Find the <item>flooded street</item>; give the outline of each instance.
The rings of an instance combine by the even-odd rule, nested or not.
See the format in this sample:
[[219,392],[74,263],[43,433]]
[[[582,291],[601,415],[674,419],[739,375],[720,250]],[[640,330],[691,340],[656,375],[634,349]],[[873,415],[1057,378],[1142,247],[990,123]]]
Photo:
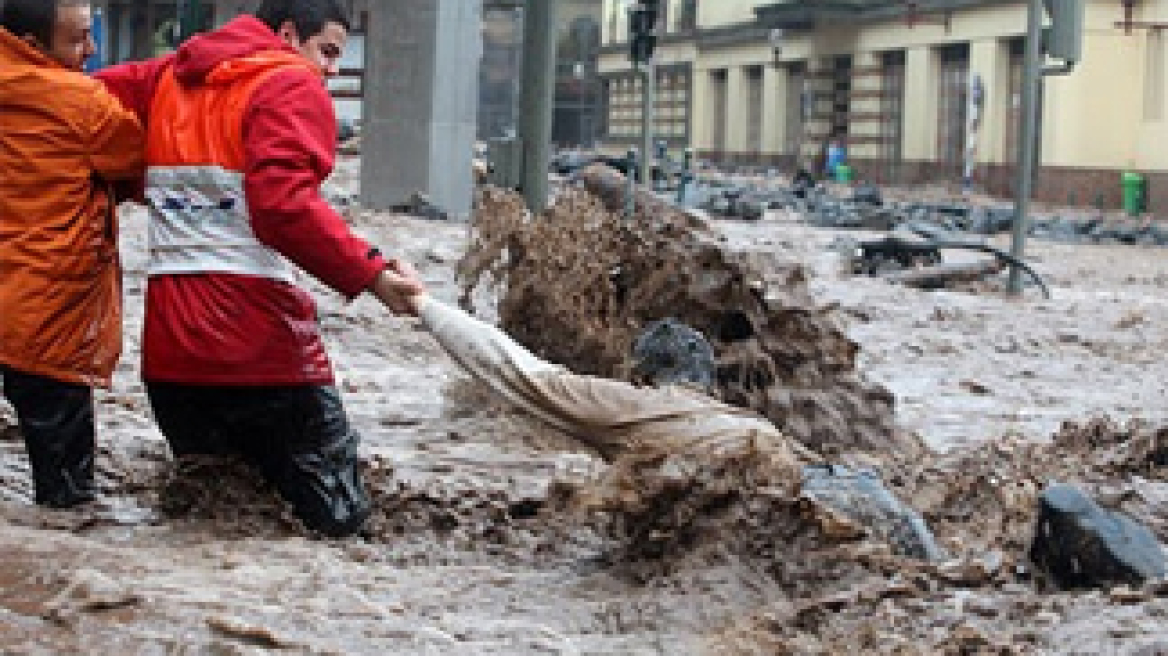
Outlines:
[[[369,297],[349,304],[312,282],[348,412],[360,434],[376,509],[362,537],[332,542],[307,536],[257,479],[227,463],[199,463],[176,475],[154,423],[138,375],[145,250],[144,213],[138,208],[122,216],[127,312],[125,350],[113,391],[99,393],[98,507],[56,513],[33,507],[27,462],[8,413],[0,419],[0,654],[25,654],[534,654],[1013,653],[1168,653],[1168,598],[1103,592],[1054,594],[1039,590],[1017,568],[1013,534],[1023,521],[988,502],[993,475],[971,478],[967,496],[928,497],[954,459],[923,467],[898,485],[924,511],[963,568],[992,559],[980,572],[957,575],[904,562],[859,544],[799,551],[807,536],[794,530],[791,543],[758,548],[728,531],[657,567],[621,567],[602,524],[560,514],[546,502],[551,480],[587,475],[603,465],[597,457],[567,438],[509,409],[459,371],[415,320],[391,317]],[[999,466],[1004,481],[1024,468],[1015,453],[989,444],[1047,444],[1065,421],[1144,418],[1154,427],[1167,424],[1168,278],[1164,250],[1131,246],[1074,246],[1031,241],[1032,265],[1047,278],[1054,298],[1044,301],[1034,289],[1017,301],[989,292],[925,292],[843,275],[833,241],[850,233],[808,227],[780,213],[759,222],[714,221],[732,250],[757,254],[763,262],[800,261],[812,271],[810,286],[819,304],[835,303],[848,335],[860,344],[860,370],[895,394],[898,424],[938,452],[982,453],[987,473]],[[466,225],[351,211],[359,232],[392,256],[413,262],[438,298],[456,302],[455,268],[469,239]],[[1135,482],[1151,515],[1142,517],[1165,540],[1167,490],[1162,475],[1139,478],[1097,468],[1087,451],[1075,457],[1107,487]],[[1034,457],[1034,475],[1078,473],[1075,465]]]

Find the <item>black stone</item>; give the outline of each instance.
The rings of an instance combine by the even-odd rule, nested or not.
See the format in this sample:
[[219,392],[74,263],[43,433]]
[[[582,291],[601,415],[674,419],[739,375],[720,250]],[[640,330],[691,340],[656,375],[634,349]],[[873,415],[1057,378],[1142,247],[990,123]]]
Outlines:
[[853,192],[851,202],[879,206],[883,205],[883,201],[881,192],[879,188],[873,185],[859,185]]
[[1102,508],[1084,492],[1070,485],[1054,483],[1045,489],[1039,499],[1039,514],[1034,538],[1030,550],[1030,558],[1036,568],[1046,573],[1059,586],[1065,589],[1104,587],[1119,584],[1139,585],[1149,579],[1163,577],[1166,572],[1165,556],[1161,545],[1149,529],[1122,513]]
[[634,379],[656,385],[675,384],[691,384],[706,388],[712,387],[714,378],[715,358],[712,347],[700,332],[673,318],[667,318],[648,324],[634,341],[632,354]]
[[764,217],[767,207],[767,203],[759,199],[752,198],[739,201],[736,205],[734,214],[740,218],[748,220],[760,220]]
[[990,222],[990,229],[988,234],[997,234],[1012,231],[1015,217],[1015,210],[1011,207],[989,208]]

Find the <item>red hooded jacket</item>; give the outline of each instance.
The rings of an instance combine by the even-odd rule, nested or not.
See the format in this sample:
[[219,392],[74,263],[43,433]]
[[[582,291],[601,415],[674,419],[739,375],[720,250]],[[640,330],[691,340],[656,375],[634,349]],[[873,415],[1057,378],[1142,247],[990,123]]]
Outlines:
[[[276,253],[344,295],[353,298],[369,286],[386,263],[378,251],[353,234],[343,220],[320,196],[319,187],[333,169],[337,128],[334,109],[323,80],[307,60],[295,65],[294,51],[254,16],[242,16],[215,31],[192,38],[171,57],[108,68],[97,75],[126,106],[137,112],[147,129],[147,165],[152,171],[212,168],[241,177],[250,231],[265,251]],[[143,350],[143,376],[146,381],[225,385],[330,384],[334,378],[322,342],[314,302],[307,292],[284,279],[214,270],[176,271],[152,266],[147,292]],[[152,239],[159,231],[172,198],[151,185],[146,194],[151,198]],[[159,246],[152,242],[152,264]]]

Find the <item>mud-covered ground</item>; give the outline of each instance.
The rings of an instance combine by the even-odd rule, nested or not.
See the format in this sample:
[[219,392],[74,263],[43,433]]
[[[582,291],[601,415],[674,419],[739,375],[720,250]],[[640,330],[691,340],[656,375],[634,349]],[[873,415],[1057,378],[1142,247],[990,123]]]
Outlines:
[[[368,298],[349,304],[318,288],[323,321],[350,415],[362,434],[378,509],[363,537],[333,542],[306,536],[256,480],[224,463],[199,463],[175,473],[150,415],[137,375],[145,239],[142,212],[131,208],[123,217],[127,312],[126,350],[113,391],[99,394],[99,507],[72,513],[33,508],[23,448],[10,429],[0,432],[0,654],[240,654],[263,653],[365,654],[1016,653],[1168,653],[1168,600],[1150,589],[1051,594],[1021,558],[1035,480],[1054,475],[1083,482],[1094,491],[1118,496],[1165,539],[1168,483],[1134,454],[1122,426],[1087,420],[1106,414],[1121,424],[1137,417],[1165,426],[1168,272],[1161,249],[1031,243],[1034,267],[1047,276],[1055,298],[1008,300],[990,290],[922,292],[842,275],[833,242],[845,234],[810,228],[780,214],[758,223],[718,222],[730,248],[807,263],[818,300],[837,303],[850,335],[862,344],[861,368],[896,394],[899,424],[950,456],[928,459],[893,483],[933,521],[954,562],[929,567],[897,559],[872,541],[832,543],[757,500],[697,533],[696,543],[658,563],[625,563],[603,520],[571,516],[545,504],[549,480],[583,478],[603,466],[591,453],[497,404],[461,374],[413,320],[392,318]],[[468,237],[466,226],[353,211],[356,227],[388,251],[414,262],[439,297],[456,299],[453,271]],[[1062,431],[1055,450],[1047,446],[1065,420],[1082,424]]]

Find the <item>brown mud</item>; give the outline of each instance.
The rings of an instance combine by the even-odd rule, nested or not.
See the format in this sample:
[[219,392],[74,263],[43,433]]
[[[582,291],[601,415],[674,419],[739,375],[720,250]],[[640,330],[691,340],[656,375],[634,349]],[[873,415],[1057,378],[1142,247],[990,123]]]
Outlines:
[[582,174],[587,191],[568,189],[544,216],[530,221],[519,198],[496,191],[484,191],[476,215],[474,240],[460,269],[468,295],[485,276],[502,289],[498,304],[501,327],[533,351],[576,372],[619,378],[627,377],[630,344],[646,323],[672,316],[709,336],[718,359],[718,392],[725,401],[759,411],[804,444],[825,452],[860,448],[887,454],[905,449],[894,442],[893,397],[883,387],[866,382],[855,366],[859,346],[844,333],[830,306],[816,302],[808,292],[804,267],[793,260],[764,270],[742,254],[726,249],[718,234],[702,221],[642,196],[631,219],[623,217],[625,179],[605,166],[593,165]]
[[[745,479],[678,498],[688,502],[628,515],[572,501],[614,472],[595,454],[497,403],[456,369],[414,321],[390,318],[369,298],[347,304],[318,286],[322,320],[350,416],[359,430],[377,510],[364,536],[335,542],[307,535],[257,478],[228,462],[172,463],[152,421],[137,373],[145,235],[142,211],[130,207],[123,221],[127,304],[126,352],[112,391],[99,393],[99,506],[81,511],[49,512],[31,506],[26,460],[6,408],[0,419],[0,654],[519,654],[1160,653],[1168,649],[1168,598],[1161,587],[1062,593],[1051,590],[1024,560],[1037,492],[1050,477],[1083,485],[1109,506],[1124,508],[1168,540],[1168,488],[1162,468],[1168,310],[1159,249],[1031,244],[1036,267],[1050,277],[1055,299],[1005,300],[990,289],[927,293],[845,276],[828,246],[837,233],[810,229],[781,214],[757,223],[718,222],[710,227],[711,242],[749,259],[752,270],[779,281],[796,264],[806,276],[788,297],[806,299],[837,327],[833,344],[856,343],[852,374],[888,389],[897,398],[895,431],[922,437],[933,453],[889,460],[872,451],[845,454],[844,461],[878,467],[898,493],[925,514],[952,560],[930,565],[897,557],[862,530],[819,522],[789,496]],[[470,242],[466,227],[353,210],[353,224],[387,251],[416,263],[439,297],[452,301],[460,295],[454,268]],[[619,368],[615,334],[594,343],[611,344],[614,372]],[[351,161],[337,183],[350,190]],[[479,290],[478,306],[488,307],[491,291]]]

